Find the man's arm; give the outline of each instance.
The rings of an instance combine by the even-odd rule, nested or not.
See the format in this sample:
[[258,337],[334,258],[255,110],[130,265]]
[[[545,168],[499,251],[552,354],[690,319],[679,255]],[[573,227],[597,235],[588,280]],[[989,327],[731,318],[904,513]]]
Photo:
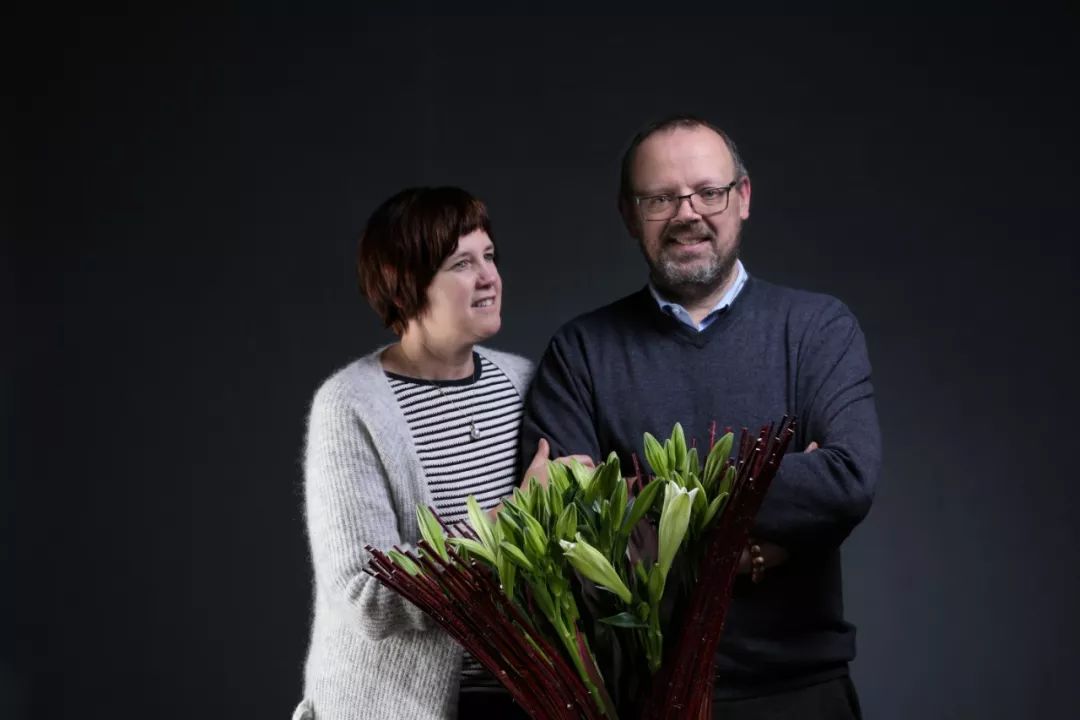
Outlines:
[[856,319],[842,303],[836,302],[828,306],[811,325],[800,346],[796,379],[802,435],[806,442],[815,441],[819,447],[811,453],[793,447],[784,458],[757,518],[754,535],[789,549],[813,546],[837,547],[869,511],[881,466],[881,440],[870,378],[871,372],[865,341]]
[[528,466],[541,438],[548,439],[552,456],[584,455],[594,459],[600,457],[601,451],[595,428],[595,411],[591,380],[578,337],[564,328],[558,332],[549,344],[538,366],[526,399],[520,438],[520,455],[523,467]]

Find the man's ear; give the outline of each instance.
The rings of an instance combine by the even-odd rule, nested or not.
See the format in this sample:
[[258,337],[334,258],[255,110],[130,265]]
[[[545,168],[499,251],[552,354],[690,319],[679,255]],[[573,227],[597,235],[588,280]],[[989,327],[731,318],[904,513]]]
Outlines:
[[735,189],[739,197],[739,209],[740,219],[747,220],[750,214],[751,190],[751,182],[749,176],[746,176],[738,185]]

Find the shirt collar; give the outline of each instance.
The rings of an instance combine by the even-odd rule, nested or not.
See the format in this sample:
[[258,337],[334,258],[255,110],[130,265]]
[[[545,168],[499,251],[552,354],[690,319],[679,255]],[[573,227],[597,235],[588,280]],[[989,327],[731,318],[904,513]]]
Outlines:
[[728,290],[702,320],[700,324],[695,322],[685,308],[677,303],[664,299],[651,281],[647,284],[650,293],[662,311],[672,316],[680,322],[699,332],[707,328],[719,315],[723,311],[732,304],[743,288],[748,278],[747,274],[741,260],[736,259],[736,278]]

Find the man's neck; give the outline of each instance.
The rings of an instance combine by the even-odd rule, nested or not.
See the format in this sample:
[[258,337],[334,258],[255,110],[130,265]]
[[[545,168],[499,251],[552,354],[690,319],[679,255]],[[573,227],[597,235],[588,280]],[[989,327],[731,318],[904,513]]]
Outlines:
[[394,373],[425,380],[457,380],[471,377],[475,373],[472,344],[466,346],[441,344],[431,339],[407,331],[401,338],[400,342],[387,348],[381,358],[384,369]]
[[721,283],[714,289],[703,289],[704,294],[696,292],[685,293],[677,289],[673,290],[653,283],[657,291],[664,299],[677,303],[685,309],[695,323],[700,324],[707,315],[711,312],[732,286],[738,276],[738,260],[732,266]]

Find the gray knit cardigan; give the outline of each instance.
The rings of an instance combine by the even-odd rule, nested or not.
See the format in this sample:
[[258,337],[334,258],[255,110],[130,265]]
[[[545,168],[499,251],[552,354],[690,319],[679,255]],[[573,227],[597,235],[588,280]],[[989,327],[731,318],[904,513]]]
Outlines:
[[[309,419],[305,460],[305,512],[314,572],[314,603],[310,642],[305,671],[304,698],[294,712],[294,720],[378,720],[399,718],[421,720],[455,717],[462,655],[461,647],[417,609],[361,571],[367,559],[365,544],[384,549],[397,545],[408,547],[419,541],[414,507],[433,502],[408,427],[380,362],[381,349],[350,364],[329,378],[315,394]],[[475,350],[501,369],[523,398],[533,369],[529,360],[478,346]]]

